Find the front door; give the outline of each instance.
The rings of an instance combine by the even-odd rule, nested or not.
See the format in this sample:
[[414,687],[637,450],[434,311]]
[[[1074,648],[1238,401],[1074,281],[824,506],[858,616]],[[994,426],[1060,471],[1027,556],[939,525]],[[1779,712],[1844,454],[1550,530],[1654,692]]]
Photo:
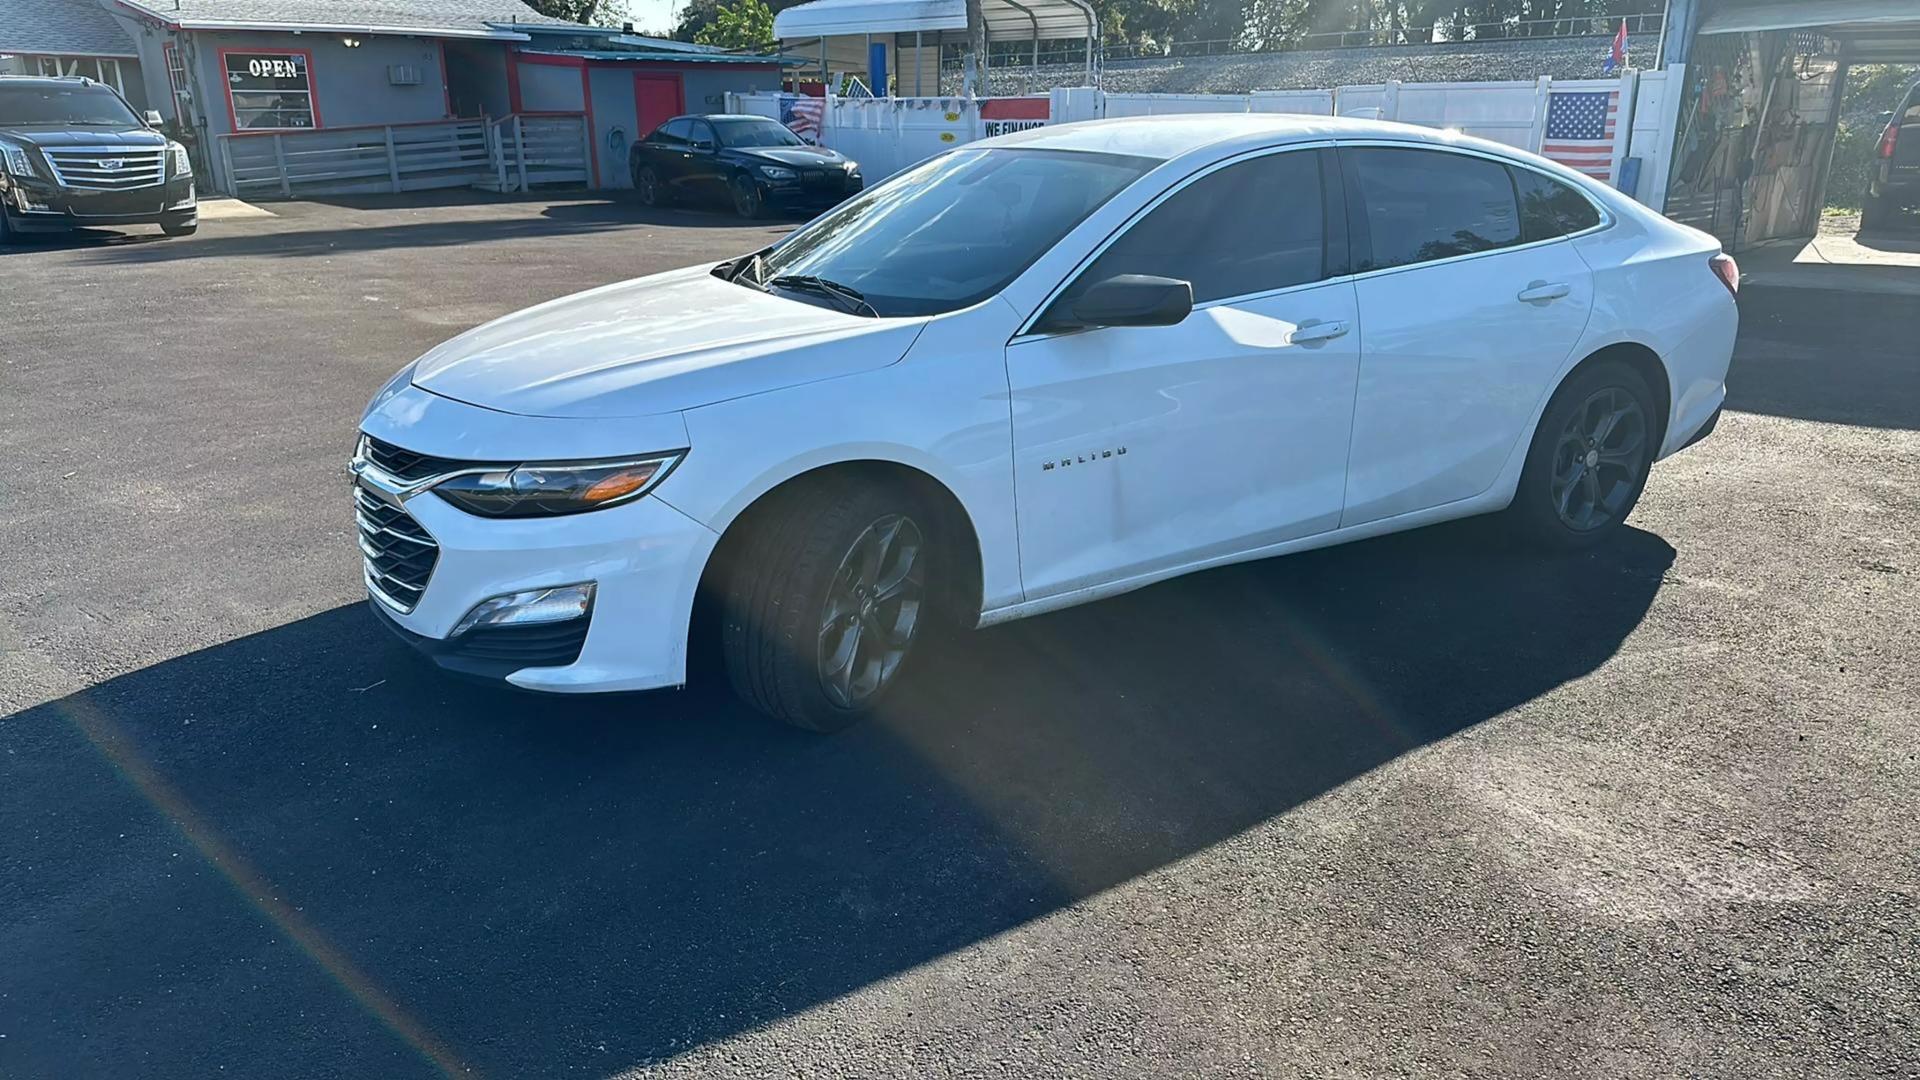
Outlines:
[[1068,305],[1080,290],[1116,274],[1149,274],[1186,280],[1193,285],[1196,308],[1184,322],[1171,327],[1113,327],[1016,339],[1005,352],[1013,403],[1016,501],[1024,588],[1029,600],[1171,569],[1328,530],[1339,523],[1360,339],[1353,285],[1346,275],[1344,222],[1328,210],[1322,192],[1338,205],[1340,188],[1330,183],[1331,151],[1308,147],[1240,159],[1188,181],[1131,224],[1054,303]]
[[[1545,177],[1485,157],[1440,150],[1356,146],[1340,150],[1347,175],[1357,264],[1356,288],[1364,336],[1343,527],[1464,500],[1488,490],[1522,440],[1531,439],[1530,420],[1585,330],[1592,304],[1591,271],[1566,240],[1525,236],[1515,184],[1537,179],[1584,205],[1584,197]],[[1533,228],[1548,206],[1529,208],[1527,230]]]

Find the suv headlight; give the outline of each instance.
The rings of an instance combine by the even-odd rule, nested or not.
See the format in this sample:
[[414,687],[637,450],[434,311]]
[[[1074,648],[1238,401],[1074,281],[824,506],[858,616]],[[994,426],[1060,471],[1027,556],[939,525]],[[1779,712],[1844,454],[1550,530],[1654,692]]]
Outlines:
[[454,477],[435,485],[431,490],[460,509],[483,517],[518,518],[562,515],[590,511],[632,502],[657,485],[684,456],[684,450],[621,460],[519,465],[513,468]]
[[794,170],[777,166],[764,165],[758,167],[761,174],[768,179],[782,181],[794,179],[797,175]]
[[190,177],[194,174],[190,158],[186,147],[178,142],[169,142],[168,147],[171,175],[176,178]]
[[18,177],[30,177],[34,175],[31,157],[25,147],[8,143],[0,143],[0,163],[4,164],[5,172]]

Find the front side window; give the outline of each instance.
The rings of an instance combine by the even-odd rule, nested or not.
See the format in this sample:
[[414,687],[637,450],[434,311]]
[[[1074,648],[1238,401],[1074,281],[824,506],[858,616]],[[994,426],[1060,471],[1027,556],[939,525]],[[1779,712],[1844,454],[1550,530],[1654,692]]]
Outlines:
[[858,291],[880,316],[933,315],[970,306],[1001,290],[1098,207],[1159,163],[1159,159],[1080,151],[1004,148],[984,150],[958,150],[932,158],[849,200],[784,239],[764,256],[757,280],[776,283],[780,277],[813,277]]
[[1513,167],[1511,171],[1519,200],[1523,237],[1530,242],[1574,234],[1596,226],[1600,221],[1599,212],[1588,198],[1570,186],[1528,169]]
[[1363,258],[1356,270],[1374,270],[1413,264],[1509,246],[1521,242],[1520,222],[1513,184],[1503,163],[1448,151],[1370,147],[1342,150],[1343,160],[1355,176],[1364,220],[1371,238],[1371,259]]
[[687,142],[692,128],[692,120],[681,118],[668,121],[658,129],[651,140],[672,148],[683,148]]
[[704,121],[692,121],[689,137],[690,142],[696,146],[703,146],[707,148],[715,147],[713,128]]
[[140,120],[116,93],[104,86],[75,84],[15,83],[0,85],[0,125],[56,125],[128,127],[139,126]]
[[310,57],[304,52],[223,52],[221,60],[236,130],[261,130],[314,128],[319,126],[319,117],[314,103]]
[[802,146],[807,145],[788,128],[769,119],[729,119],[712,121],[712,125],[718,132],[720,145],[728,147],[757,147]]
[[1158,205],[1099,256],[1062,299],[1068,304],[1079,290],[1118,274],[1144,274],[1189,281],[1195,304],[1312,282],[1323,277],[1325,234],[1319,151],[1293,151],[1272,154],[1222,168],[1189,184]]

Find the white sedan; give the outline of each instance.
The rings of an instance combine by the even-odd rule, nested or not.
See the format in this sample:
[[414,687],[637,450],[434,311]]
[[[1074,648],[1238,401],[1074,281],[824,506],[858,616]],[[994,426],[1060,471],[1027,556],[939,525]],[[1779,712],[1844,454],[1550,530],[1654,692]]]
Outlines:
[[1379,122],[1241,115],[1153,117],[1042,128],[968,145],[908,169],[757,253],[567,296],[458,335],[402,370],[370,402],[352,467],[367,590],[381,620],[446,668],[550,692],[629,691],[684,683],[695,604],[712,604],[719,653],[735,690],[764,712],[810,729],[836,729],[872,712],[945,622],[981,627],[1117,594],[1193,571],[1497,511],[1534,541],[1569,547],[1600,542],[1632,511],[1652,463],[1710,432],[1721,409],[1736,326],[1737,269],[1711,236],[1670,222],[1619,193],[1535,156],[1456,134]]

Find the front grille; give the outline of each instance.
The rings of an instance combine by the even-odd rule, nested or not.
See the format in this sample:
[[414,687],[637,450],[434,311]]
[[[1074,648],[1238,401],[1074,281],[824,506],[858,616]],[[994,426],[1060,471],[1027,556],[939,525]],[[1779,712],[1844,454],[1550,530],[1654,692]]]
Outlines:
[[164,182],[167,152],[165,148],[110,147],[71,147],[49,148],[44,151],[56,179],[63,187],[111,191],[121,191],[159,185]]
[[357,486],[355,492],[357,529],[369,585],[402,613],[411,612],[418,603],[437,563],[438,545],[422,526],[403,509],[383,501]]
[[442,458],[416,453],[372,437],[365,436],[364,452],[367,459],[380,469],[401,480],[415,481],[472,467],[476,463]]

